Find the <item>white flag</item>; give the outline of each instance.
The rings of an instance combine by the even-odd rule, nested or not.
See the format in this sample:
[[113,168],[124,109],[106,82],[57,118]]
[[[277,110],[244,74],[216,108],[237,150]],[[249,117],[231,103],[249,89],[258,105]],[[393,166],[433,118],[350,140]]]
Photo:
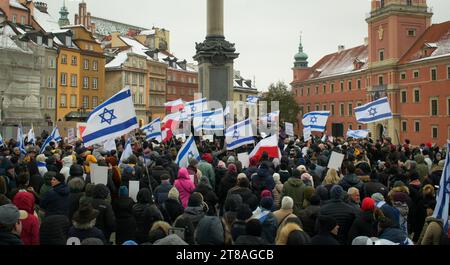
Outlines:
[[254,137],[251,120],[249,119],[246,120],[233,125],[226,130],[225,134],[227,146],[227,150],[233,150],[241,146],[248,144],[253,144],[254,142]]
[[366,104],[362,106],[355,108],[355,113],[356,119],[359,123],[366,124],[384,120],[389,119],[393,117],[389,102],[387,97],[382,98]]
[[131,143],[131,137],[127,140],[124,151],[122,153],[119,164],[123,164],[126,160],[127,159],[133,154]]
[[131,131],[138,128],[138,122],[136,116],[134,105],[132,100],[130,88],[126,87],[92,111],[88,118],[85,131],[84,130],[83,136],[84,146],[91,146],[97,143],[101,143],[109,139],[119,137],[126,134]]
[[27,135],[28,141],[28,143],[35,144],[36,144],[36,140],[33,126],[32,126],[29,131]]
[[189,161],[193,158],[200,160],[200,155],[195,142],[194,140],[194,136],[191,135],[187,140],[180,150],[177,156],[176,161],[179,167],[186,167],[189,165]]

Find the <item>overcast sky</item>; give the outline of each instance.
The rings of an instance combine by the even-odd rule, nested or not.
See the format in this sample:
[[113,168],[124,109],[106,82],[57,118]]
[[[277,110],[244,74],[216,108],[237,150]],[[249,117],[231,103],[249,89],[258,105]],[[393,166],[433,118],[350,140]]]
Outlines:
[[[225,0],[225,35],[228,40],[236,44],[237,51],[241,55],[235,62],[235,69],[241,71],[241,75],[249,79],[255,78],[258,89],[266,90],[269,85],[280,80],[289,84],[292,80],[293,58],[298,49],[299,39],[299,33],[303,32],[303,44],[305,51],[309,56],[309,62],[311,66],[325,55],[336,51],[339,43],[348,48],[363,44],[364,38],[367,34],[366,14],[370,13],[370,0]],[[203,42],[206,32],[206,0],[86,0],[88,11],[95,16],[148,28],[155,26],[168,29],[171,33],[171,50],[177,57],[191,61],[195,51],[195,42]],[[450,0],[428,0],[428,4],[434,10],[433,23],[439,23],[450,20]],[[42,0],[48,3],[50,12],[55,18],[59,18],[58,12],[64,0]],[[66,0],[69,9],[71,24],[74,19],[74,14],[78,12],[78,6],[79,0]]]

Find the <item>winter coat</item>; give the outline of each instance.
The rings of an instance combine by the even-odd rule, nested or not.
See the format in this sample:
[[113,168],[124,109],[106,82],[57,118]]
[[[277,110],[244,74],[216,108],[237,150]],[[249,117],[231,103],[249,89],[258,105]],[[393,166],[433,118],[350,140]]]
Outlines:
[[200,161],[198,165],[198,169],[202,172],[202,176],[203,176],[207,177],[213,190],[215,190],[216,184],[215,179],[216,181],[215,172],[212,166],[212,165],[207,162],[202,160],[203,161]]
[[170,176],[170,172],[162,166],[158,165],[158,166],[153,167],[150,173],[153,178],[155,179],[159,186],[161,183],[161,177],[162,175],[166,175]]
[[228,194],[228,191],[235,186],[237,181],[237,178],[236,174],[233,174],[227,173],[223,179],[222,177],[221,183],[220,183],[218,192],[219,202],[222,206],[223,205],[225,201]]
[[263,210],[258,214],[253,216],[253,218],[258,219],[262,225],[262,232],[261,237],[265,239],[269,244],[273,244],[275,241],[276,236],[278,227],[277,219],[276,218],[272,212],[264,210]]
[[264,238],[255,236],[247,235],[242,235],[238,237],[234,243],[234,245],[257,246],[268,245],[267,241]]
[[287,245],[289,240],[289,235],[293,232],[297,231],[301,233],[302,234],[302,238],[303,244],[308,245],[311,243],[311,239],[309,235],[303,231],[301,227],[298,224],[294,223],[289,223],[287,224],[282,226],[281,225],[277,234],[277,238],[275,244],[278,245]]
[[62,159],[63,165],[62,170],[61,168],[60,173],[64,175],[67,183],[67,181],[70,175],[70,168],[73,164],[73,157],[71,156],[67,156]]
[[78,210],[79,206],[80,198],[84,196],[86,194],[83,192],[75,192],[77,193],[70,192],[69,197],[69,214],[68,216],[71,221],[75,212]]
[[73,237],[78,238],[81,243],[84,239],[89,238],[95,238],[100,239],[105,245],[107,242],[101,230],[95,227],[83,229],[76,228],[73,226],[69,229],[68,234],[68,239]]
[[416,164],[416,169],[420,177],[420,180],[422,183],[426,176],[427,177],[429,173],[429,169],[427,164],[424,159],[424,156],[419,154],[414,157],[415,162],[416,160],[417,166]]
[[169,191],[171,190],[173,186],[169,183],[164,183],[166,184],[161,184],[154,190],[154,194],[155,202],[159,205],[160,205],[165,201],[167,200]]
[[224,179],[227,174],[227,169],[223,168],[216,168],[215,171],[215,181],[216,185],[215,188],[216,194],[219,194],[219,189],[221,185],[222,181],[223,177]]
[[406,233],[402,230],[398,228],[393,227],[389,227],[389,228],[384,229],[379,236],[379,239],[385,239],[401,245],[408,245],[408,238]]
[[220,218],[216,216],[212,217],[213,216],[208,216],[203,218],[197,225],[195,233],[195,239],[198,245],[207,245],[209,246],[214,245],[224,245],[224,232],[222,223]]
[[441,219],[437,219],[432,216],[430,216],[426,218],[424,226],[418,242],[416,243],[419,245],[439,245],[440,243],[441,238],[443,234],[443,220]]
[[149,189],[143,189],[138,192],[137,199],[138,203],[134,204],[132,211],[136,221],[136,239],[138,243],[143,243],[148,241],[148,233],[154,222],[163,220],[163,217],[156,205],[152,204],[151,195]]
[[244,172],[246,175],[248,179],[252,179],[251,178],[254,173],[257,173],[258,169],[256,166],[252,166],[248,167],[248,168],[244,170]]
[[288,196],[292,198],[294,202],[294,214],[298,216],[299,216],[301,210],[303,206],[304,195],[304,191],[306,187],[302,180],[297,178],[292,177],[288,179],[288,181],[283,185],[282,199],[284,196]]
[[321,246],[332,245],[340,245],[338,241],[335,239],[333,235],[328,232],[322,232],[316,235],[317,236],[312,237],[311,241],[311,245],[317,245]]
[[114,201],[112,205],[113,209],[116,219],[116,245],[120,245],[124,242],[131,240],[135,240],[136,223],[135,219],[133,215],[133,208],[134,202],[131,198],[127,197],[120,197]]
[[276,209],[280,209],[281,205],[281,196],[283,189],[283,184],[279,183],[280,184],[276,184],[275,188],[272,191],[272,193],[274,201],[274,205]]
[[181,168],[179,171],[177,180],[175,180],[174,186],[176,187],[179,192],[181,202],[184,208],[186,208],[191,194],[195,189],[195,186],[191,179],[190,180],[189,174],[186,168]]
[[2,231],[0,231],[0,246],[15,246],[24,245],[19,236],[10,232]]
[[282,226],[282,222],[286,221],[288,218],[293,217],[298,217],[294,215],[292,210],[287,210],[281,209],[274,212],[273,213],[277,221],[277,225],[278,227]]
[[112,232],[116,231],[116,222],[114,213],[111,204],[104,199],[98,198],[97,199],[95,194],[94,193],[94,198],[91,204],[93,208],[99,211],[99,213],[97,217],[95,227],[96,227],[102,231],[107,241],[109,241],[110,236]]
[[202,194],[204,202],[206,202],[208,206],[208,210],[207,215],[211,216],[215,215],[216,211],[216,207],[215,207],[218,202],[218,198],[217,196],[212,189],[211,186],[200,183],[194,191],[194,192],[198,192]]
[[363,212],[365,213],[361,213],[358,217],[356,217],[350,229],[348,236],[348,244],[351,244],[353,240],[354,239],[359,236],[376,237],[378,233],[377,232],[377,224],[373,214],[373,212]]
[[176,200],[172,199],[167,199],[165,202],[160,205],[161,213],[163,214],[164,218],[164,219],[167,223],[172,224],[176,219],[178,217],[184,213],[184,209],[180,202]]
[[353,187],[357,188],[360,192],[361,193],[363,186],[363,182],[354,174],[348,174],[350,175],[345,175],[341,181],[340,180],[339,185],[346,191],[348,191],[349,188]]
[[240,195],[243,201],[244,204],[245,202],[248,206],[249,204],[250,209],[255,210],[258,206],[259,202],[256,195],[248,188],[235,186],[228,191],[228,196],[231,194],[236,194]]
[[41,245],[66,245],[67,241],[67,237],[68,231],[71,225],[69,219],[64,215],[53,215],[44,218],[41,223],[39,232],[40,242]]
[[316,221],[320,211],[320,206],[316,205],[310,205],[305,209],[300,211],[299,218],[300,219],[303,226],[303,230],[307,233],[312,237],[316,234]]
[[372,180],[369,182],[364,183],[360,194],[361,198],[371,197],[372,195],[376,193],[381,193],[385,198],[388,194],[388,188],[384,185],[381,183],[377,181]]
[[260,199],[260,195],[262,191],[267,190],[272,191],[275,187],[275,183],[272,176],[274,174],[270,174],[271,171],[265,168],[260,168],[258,169],[258,173],[251,178],[251,185],[254,192],[258,197],[258,199]]
[[68,216],[69,214],[69,189],[65,183],[60,183],[45,194],[41,201],[40,206],[45,212],[45,216],[56,215],[60,215],[60,214]]
[[358,210],[339,199],[333,199],[321,207],[319,214],[329,216],[335,218],[337,223],[339,227],[337,238],[340,244],[345,245],[348,241],[348,233],[355,219],[359,214]]
[[23,210],[27,212],[28,216],[25,220],[21,220],[22,226],[22,230],[20,238],[25,245],[39,245],[39,221],[37,216],[34,211],[34,203],[35,199],[33,194],[28,192],[24,190],[20,190],[14,197],[13,200],[13,204],[15,204],[19,210]]
[[246,234],[246,222],[242,220],[236,220],[233,224],[231,228],[231,232],[232,238],[234,242],[241,236],[247,235]]
[[183,217],[188,219],[193,224],[194,228],[195,229],[200,221],[205,215],[205,213],[203,209],[204,208],[200,206],[198,207],[187,207],[182,215]]
[[284,183],[291,177],[291,175],[288,170],[279,170],[280,179],[281,183],[285,184]]

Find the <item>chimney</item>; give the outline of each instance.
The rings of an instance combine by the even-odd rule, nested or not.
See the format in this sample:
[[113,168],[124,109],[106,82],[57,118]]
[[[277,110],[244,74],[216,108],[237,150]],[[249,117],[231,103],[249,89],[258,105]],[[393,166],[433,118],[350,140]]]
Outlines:
[[345,46],[343,45],[339,45],[338,48],[338,53],[340,53],[345,50]]
[[77,14],[75,14],[74,24],[76,25],[80,24],[79,19],[79,15]]
[[34,4],[37,9],[43,13],[48,13],[47,8],[47,4],[42,2],[35,2]]
[[364,45],[367,46],[369,45],[369,41],[368,37],[365,37],[364,40]]

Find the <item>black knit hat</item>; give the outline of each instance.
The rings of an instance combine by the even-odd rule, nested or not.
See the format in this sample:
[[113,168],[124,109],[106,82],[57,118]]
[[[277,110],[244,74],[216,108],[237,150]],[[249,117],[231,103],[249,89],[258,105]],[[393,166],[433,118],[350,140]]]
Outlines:
[[318,219],[319,220],[320,230],[320,231],[324,231],[329,232],[335,228],[337,224],[336,220],[335,218],[330,216],[320,215]]
[[85,224],[90,222],[98,216],[99,212],[99,211],[95,209],[89,204],[85,205],[82,205],[74,214],[72,220],[80,224]]
[[203,202],[203,195],[202,197],[201,193],[195,192],[193,193],[192,193],[189,199],[188,203],[188,207],[197,207],[202,206]]
[[258,237],[261,236],[262,230],[263,228],[259,220],[257,219],[250,219],[246,224],[245,230],[246,230],[247,235],[256,236]]

